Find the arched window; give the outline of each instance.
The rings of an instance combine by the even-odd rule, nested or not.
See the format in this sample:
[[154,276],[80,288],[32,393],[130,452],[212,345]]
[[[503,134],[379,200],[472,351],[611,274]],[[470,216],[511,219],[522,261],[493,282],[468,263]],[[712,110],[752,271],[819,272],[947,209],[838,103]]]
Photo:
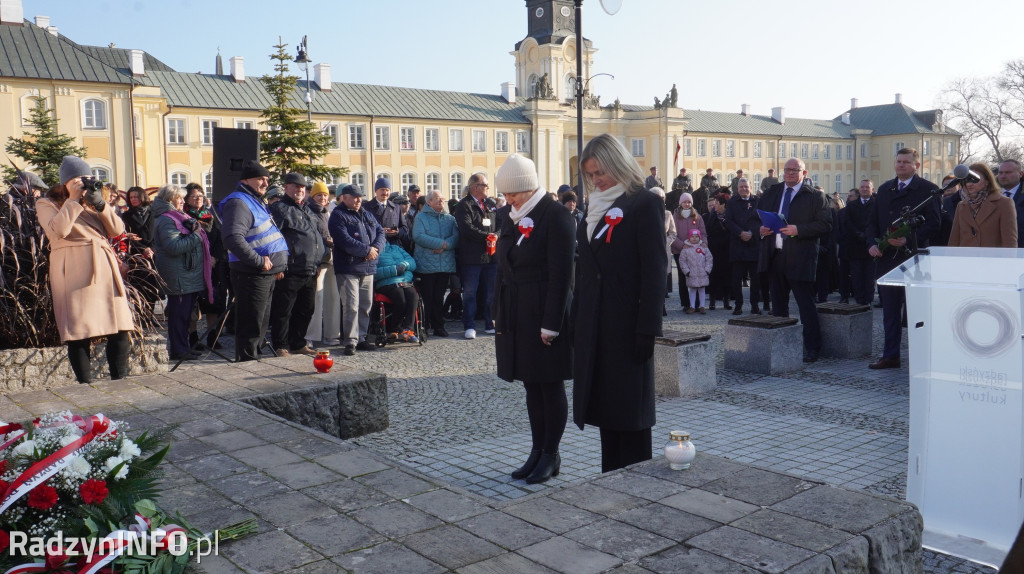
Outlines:
[[102,100],[94,99],[88,99],[83,101],[82,106],[82,125],[84,129],[106,129],[107,125],[106,110],[106,104]]
[[440,173],[427,173],[425,181],[425,192],[440,191]]
[[92,167],[91,170],[92,176],[98,180],[104,182],[110,182],[110,172],[107,168],[101,167]]
[[575,98],[575,74],[566,74],[564,78],[563,85],[562,100],[571,100]]
[[417,182],[416,174],[412,172],[407,172],[402,174],[401,179],[401,189],[399,190],[403,195],[407,193],[410,186],[416,184]]
[[[375,178],[374,185],[376,185],[376,180],[380,179],[381,178],[385,178],[391,183],[392,187],[394,184],[392,180],[391,174],[386,172],[381,172],[377,174]],[[369,191],[373,191],[372,189]],[[391,190],[394,191],[394,189]]]
[[171,173],[170,179],[170,183],[179,186],[183,188],[187,185],[189,181],[189,177],[187,173],[179,171]]
[[365,174],[360,172],[361,173],[352,173],[350,176],[350,183],[357,186],[361,190],[365,191],[366,187],[365,180]]
[[457,199],[461,198],[462,190],[464,186],[464,174],[460,172],[455,172],[450,175],[450,181],[449,198],[453,198]]
[[537,82],[539,78],[536,74],[531,74],[528,80],[528,85],[527,98],[531,98],[536,97],[537,94],[535,93],[536,87]]

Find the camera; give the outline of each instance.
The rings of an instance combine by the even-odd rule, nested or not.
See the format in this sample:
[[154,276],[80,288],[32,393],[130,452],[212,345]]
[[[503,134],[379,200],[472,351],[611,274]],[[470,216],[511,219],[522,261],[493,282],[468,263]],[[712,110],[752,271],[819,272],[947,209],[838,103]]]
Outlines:
[[82,177],[81,180],[84,187],[84,191],[102,191],[104,184],[105,183],[94,177]]

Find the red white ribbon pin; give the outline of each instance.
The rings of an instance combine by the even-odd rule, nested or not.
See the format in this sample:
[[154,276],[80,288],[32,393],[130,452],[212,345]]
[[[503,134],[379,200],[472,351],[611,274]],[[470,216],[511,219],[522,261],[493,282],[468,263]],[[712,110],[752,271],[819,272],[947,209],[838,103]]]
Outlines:
[[610,243],[614,227],[622,221],[623,217],[623,211],[619,207],[615,207],[608,210],[604,217],[605,225],[594,238],[599,239],[607,231],[606,243]]
[[528,239],[530,235],[534,228],[534,223],[532,219],[528,217],[524,217],[519,223],[518,228],[521,234],[522,234],[516,244],[518,246],[522,243],[524,239]]

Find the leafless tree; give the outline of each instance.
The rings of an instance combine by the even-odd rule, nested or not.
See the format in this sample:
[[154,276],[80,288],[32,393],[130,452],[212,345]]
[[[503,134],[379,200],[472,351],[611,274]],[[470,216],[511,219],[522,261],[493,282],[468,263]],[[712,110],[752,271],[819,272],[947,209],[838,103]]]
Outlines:
[[971,142],[983,138],[995,153],[996,158],[1001,161],[1000,150],[1004,148],[1003,135],[1008,123],[1013,123],[1009,118],[1009,98],[1001,88],[996,78],[962,78],[952,82],[943,92],[942,99],[949,116],[965,135],[965,139]]
[[997,84],[1006,94],[1007,98],[1006,115],[1005,119],[1019,127],[1024,129],[1024,59],[1018,59],[1006,63],[1003,70],[999,76]]

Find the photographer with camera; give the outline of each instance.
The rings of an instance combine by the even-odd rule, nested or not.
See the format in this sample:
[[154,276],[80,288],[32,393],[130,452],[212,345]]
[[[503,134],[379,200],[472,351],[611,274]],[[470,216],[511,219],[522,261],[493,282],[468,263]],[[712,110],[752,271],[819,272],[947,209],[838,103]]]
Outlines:
[[208,301],[212,301],[212,263],[207,235],[197,221],[184,213],[185,191],[175,184],[161,186],[152,205],[155,223],[154,242],[154,258],[157,270],[166,284],[167,304],[165,311],[167,322],[167,346],[171,360],[187,360],[197,358],[199,353],[190,350],[189,337],[189,325],[195,302],[204,291]]
[[129,332],[135,328],[124,285],[118,269],[118,261],[108,241],[124,232],[123,222],[102,198],[102,183],[92,177],[89,165],[83,159],[73,156],[64,156],[59,172],[61,182],[36,203],[37,216],[50,244],[50,285],[56,324],[62,343],[67,344],[69,360],[79,383],[91,383],[90,355],[91,339],[98,337],[107,337],[106,353],[111,379],[121,379],[128,374],[127,360],[130,347]]

